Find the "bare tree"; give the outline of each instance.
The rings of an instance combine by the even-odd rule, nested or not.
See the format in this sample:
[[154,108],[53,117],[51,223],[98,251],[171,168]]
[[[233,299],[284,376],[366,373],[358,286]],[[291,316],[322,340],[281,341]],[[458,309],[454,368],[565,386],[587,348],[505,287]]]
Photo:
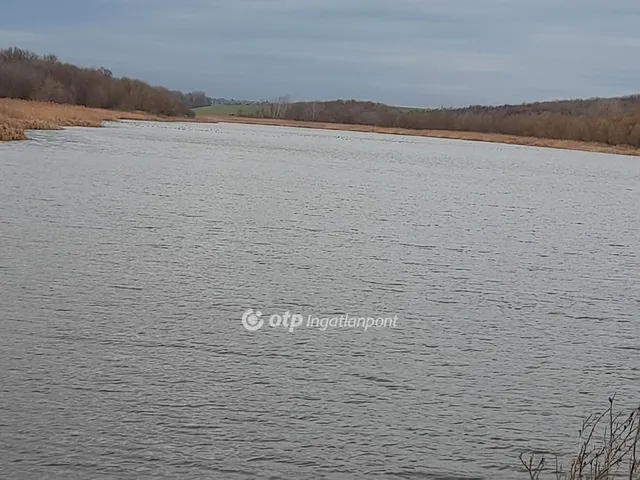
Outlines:
[[39,56],[32,52],[16,48],[0,49],[0,97],[18,98],[28,100],[37,100],[125,110],[142,110],[158,114],[188,116],[195,115],[173,93],[162,87],[154,87],[142,81],[114,77],[111,71],[105,68],[84,68],[60,62],[54,55]]
[[472,131],[544,138],[599,142],[614,145],[628,145],[640,147],[640,94],[610,99],[596,99],[544,102],[521,105],[483,106],[471,106],[463,108],[405,109],[378,103],[349,100],[339,100],[323,102],[303,102],[289,103],[288,97],[282,97],[267,103],[265,107],[253,112],[243,112],[243,115],[298,120],[395,127],[419,130],[441,130]]
[[269,112],[268,116],[272,118],[284,118],[289,104],[289,96],[282,96],[278,97],[270,102],[268,110]]

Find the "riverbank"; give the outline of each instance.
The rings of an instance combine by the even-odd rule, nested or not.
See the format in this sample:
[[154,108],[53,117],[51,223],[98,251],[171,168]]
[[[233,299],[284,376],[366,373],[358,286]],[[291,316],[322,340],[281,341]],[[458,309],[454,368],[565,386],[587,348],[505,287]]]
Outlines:
[[[101,127],[104,122],[124,120],[159,121],[192,121],[196,119],[183,117],[167,117],[150,114],[143,112],[127,112],[52,103],[20,100],[3,98],[0,102],[0,141],[27,140],[26,130],[59,130],[69,126],[90,127]],[[218,122],[213,119],[198,119],[197,122]]]
[[485,142],[540,147],[624,155],[640,156],[640,149],[625,145],[612,145],[590,142],[567,140],[561,140],[500,134],[462,131],[438,130],[418,130],[398,128],[376,127],[375,126],[302,121],[230,116],[198,116],[196,121],[206,118],[221,123],[234,123],[309,128],[344,131],[367,132],[398,135],[416,136],[449,139]]
[[476,132],[440,130],[417,130],[398,128],[377,127],[365,125],[343,124],[230,116],[199,116],[195,118],[159,116],[142,112],[127,112],[85,107],[5,98],[0,100],[0,141],[27,140],[26,130],[59,130],[69,126],[92,127],[101,127],[104,122],[124,120],[211,123],[236,123],[346,131],[365,132],[487,142],[615,154],[640,156],[640,149],[630,146],[614,145],[568,140],[562,140]]

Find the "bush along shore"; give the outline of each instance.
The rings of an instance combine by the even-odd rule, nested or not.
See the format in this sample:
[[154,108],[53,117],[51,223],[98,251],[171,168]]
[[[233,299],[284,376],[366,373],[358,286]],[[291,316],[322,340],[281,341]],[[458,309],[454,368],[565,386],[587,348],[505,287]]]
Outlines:
[[84,68],[60,61],[53,55],[40,56],[32,52],[16,48],[0,49],[0,140],[26,140],[25,130],[34,129],[43,130],[60,129],[66,126],[79,126],[94,127],[101,126],[103,122],[123,119],[146,120],[187,120],[196,116],[184,102],[185,96],[179,92],[172,92],[165,88],[152,86],[140,80],[114,77],[111,71],[104,68]]
[[640,148],[624,145],[611,145],[603,143],[571,140],[553,139],[493,133],[453,130],[425,130],[390,127],[382,127],[358,124],[346,124],[329,122],[290,120],[279,118],[268,118],[253,116],[224,116],[218,115],[216,116],[199,116],[197,120],[207,119],[220,122],[267,125],[317,129],[376,133],[394,135],[414,136],[471,141],[497,143],[526,146],[550,148],[613,154],[640,156]]
[[615,479],[640,480],[640,407],[630,410],[616,410],[614,405],[616,394],[609,398],[609,406],[605,410],[591,415],[585,419],[579,430],[579,442],[577,451],[567,468],[560,463],[557,456],[539,451],[520,453],[520,462],[524,471],[530,480],[554,479],[559,480],[611,480]]
[[514,105],[490,106],[474,106],[459,108],[417,109],[397,107],[376,103],[351,100],[288,103],[285,96],[271,104],[238,113],[248,117],[331,123],[369,125],[374,127],[416,130],[475,132],[485,134],[496,134],[570,141],[599,143],[614,146],[624,146],[640,148],[640,95],[631,95],[623,97],[554,101]]
[[172,117],[176,116],[191,117],[195,115],[183,102],[177,92],[172,92],[164,87],[152,86],[140,80],[115,77],[107,68],[85,68],[59,61],[54,55],[40,56],[32,52],[16,48],[0,50],[0,98],[8,98],[59,103],[123,111],[141,111],[152,114]]
[[[396,107],[378,103],[349,100],[291,103],[287,96],[268,102],[256,102],[249,108],[241,107],[235,114],[219,117],[208,116],[203,112],[197,122],[223,121],[421,136],[558,148],[620,154],[640,155],[640,94],[625,97],[554,101],[514,105],[429,109]],[[104,121],[123,119],[185,121],[193,120],[195,114],[190,108],[206,101],[203,91],[186,94],[125,77],[119,78],[106,68],[86,68],[62,62],[54,55],[39,55],[16,47],[0,50],[0,140],[21,140],[26,138],[25,129],[58,129],[67,126],[99,126]],[[17,103],[7,99],[20,100],[28,103]]]

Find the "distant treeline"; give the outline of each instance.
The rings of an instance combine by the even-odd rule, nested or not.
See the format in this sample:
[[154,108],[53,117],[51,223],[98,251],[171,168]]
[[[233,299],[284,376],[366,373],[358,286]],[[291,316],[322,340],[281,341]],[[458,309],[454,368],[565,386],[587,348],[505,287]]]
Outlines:
[[378,103],[344,100],[324,102],[300,102],[283,105],[279,100],[268,106],[242,114],[247,116],[333,123],[358,124],[386,127],[425,130],[446,130],[509,134],[518,136],[598,142],[613,145],[631,145],[640,148],[640,94],[617,98],[555,101],[515,105],[493,106],[472,106],[463,108],[413,109],[394,107]]
[[155,87],[136,79],[114,77],[111,71],[104,68],[84,68],[59,61],[55,55],[40,56],[32,52],[16,48],[0,49],[0,98],[4,97],[42,101],[128,111],[143,111],[155,114],[171,116],[194,116],[180,93],[171,91],[162,87]]
[[185,105],[191,108],[205,107],[215,105],[245,106],[262,105],[269,105],[271,102],[263,100],[259,101],[231,99],[223,98],[216,98],[208,97],[204,91],[197,91],[185,94],[180,91],[172,92],[177,95]]
[[210,105],[210,100],[207,96],[205,92],[200,91],[185,93],[178,91],[171,91],[184,105],[190,109],[192,108],[196,108]]
[[234,105],[238,106],[249,105],[258,105],[271,103],[264,100],[257,101],[251,100],[242,100],[222,98],[208,98],[209,102],[209,105]]

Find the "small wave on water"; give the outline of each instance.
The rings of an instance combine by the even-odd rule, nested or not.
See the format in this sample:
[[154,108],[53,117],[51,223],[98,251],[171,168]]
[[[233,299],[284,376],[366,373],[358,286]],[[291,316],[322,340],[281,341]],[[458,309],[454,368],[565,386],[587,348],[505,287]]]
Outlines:
[[[556,452],[563,461],[572,453],[582,421],[615,391],[624,405],[637,403],[640,385],[636,323],[640,218],[637,213],[640,166],[635,159],[586,153],[393,136],[238,125],[180,125],[128,122],[103,129],[32,133],[33,142],[0,146],[0,299],[0,478],[210,478],[243,479],[303,478],[348,479],[509,479],[522,477],[518,456],[524,450]],[[269,326],[272,314],[281,321],[285,311],[307,317],[336,317],[336,325],[323,329],[302,323],[295,331]],[[363,329],[338,324],[340,315],[356,317],[398,317],[394,327]],[[251,333],[243,325],[243,313],[251,310],[253,325],[263,325]]]

